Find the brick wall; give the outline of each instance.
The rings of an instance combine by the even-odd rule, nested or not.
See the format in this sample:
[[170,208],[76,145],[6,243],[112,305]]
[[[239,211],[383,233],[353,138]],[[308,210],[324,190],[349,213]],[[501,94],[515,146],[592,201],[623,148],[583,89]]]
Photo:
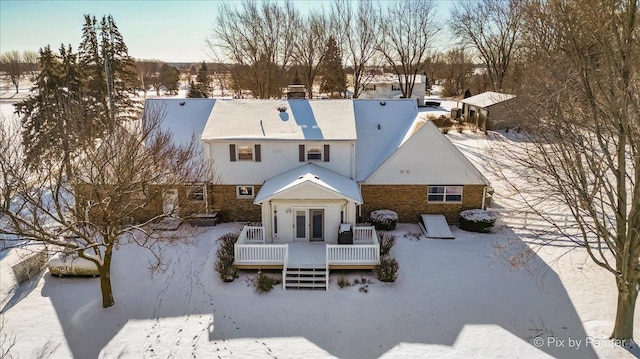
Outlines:
[[380,209],[389,209],[398,213],[399,218],[399,222],[410,223],[414,223],[418,221],[421,214],[444,214],[450,223],[457,223],[459,212],[466,209],[476,208],[480,208],[482,204],[483,191],[484,185],[465,185],[463,191],[463,202],[459,204],[436,204],[427,202],[427,185],[362,185],[361,190],[363,202],[360,221],[367,221],[370,213],[375,210]]
[[[218,211],[222,221],[240,221],[261,222],[261,206],[253,204],[253,198],[237,198],[236,191],[236,185],[211,185],[209,191],[212,201],[211,200],[213,210]],[[254,189],[254,196],[259,192],[261,185],[253,185]]]

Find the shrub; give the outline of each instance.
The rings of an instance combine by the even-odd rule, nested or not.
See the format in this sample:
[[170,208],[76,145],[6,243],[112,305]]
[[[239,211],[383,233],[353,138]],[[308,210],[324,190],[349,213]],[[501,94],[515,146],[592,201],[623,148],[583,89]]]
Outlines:
[[348,287],[352,285],[351,284],[348,278],[344,277],[345,276],[340,276],[337,283],[340,288]]
[[396,212],[390,210],[385,209],[377,210],[370,213],[370,220],[375,227],[376,230],[391,230],[395,229],[398,220],[398,216]]
[[441,115],[440,117],[433,119],[432,120],[434,124],[438,127],[443,134],[447,134],[453,125],[453,123],[450,118],[444,115]]
[[218,240],[220,244],[216,254],[217,258],[215,265],[215,269],[219,274],[221,279],[225,282],[231,282],[236,278],[238,274],[237,270],[234,266],[234,247],[239,235],[238,233],[226,233],[219,238]]
[[387,232],[381,232],[377,234],[379,235],[378,236],[380,248],[380,255],[383,256],[389,254],[396,241],[396,237],[392,234]]
[[385,256],[386,257],[381,257],[380,265],[376,267],[375,271],[378,279],[383,282],[393,282],[397,279],[399,266],[398,262],[394,258]]
[[265,274],[259,269],[257,276],[254,278],[253,283],[256,291],[263,293],[267,293],[271,291],[275,285],[279,283],[277,279],[271,276]]
[[460,212],[459,218],[460,222],[460,228],[467,231],[481,233],[489,233],[491,229],[494,225],[496,220],[495,214],[481,209],[471,209]]

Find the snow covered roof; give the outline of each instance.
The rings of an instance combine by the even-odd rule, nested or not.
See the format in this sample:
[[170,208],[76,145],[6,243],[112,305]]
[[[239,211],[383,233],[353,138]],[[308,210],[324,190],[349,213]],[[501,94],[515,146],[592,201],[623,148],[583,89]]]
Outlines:
[[[376,75],[371,78],[370,84],[393,84],[404,83],[405,78],[402,74],[398,82],[398,75],[391,73],[386,73],[382,75]],[[419,84],[423,83],[423,79],[426,80],[426,75],[422,75],[418,74],[419,75],[415,75],[415,84]],[[410,79],[413,75],[409,77]]]
[[410,99],[400,100],[366,100],[361,99],[353,101],[357,131],[355,175],[357,181],[364,181],[388,158],[400,147],[411,128],[418,114],[417,104],[415,100]]
[[515,95],[501,93],[488,91],[474,96],[469,97],[460,101],[460,102],[479,107],[486,108],[502,102],[506,101],[515,97]]
[[218,100],[213,108],[206,126],[202,135],[202,140],[221,139],[269,139],[292,140],[356,140],[356,133],[352,101],[342,100],[312,100],[302,99],[280,100],[236,100]]
[[195,135],[196,145],[200,146],[198,139],[206,124],[212,109],[217,100],[213,99],[194,99],[173,98],[169,99],[147,99],[145,103],[145,111],[153,110],[160,111],[165,115],[161,125],[163,129],[170,130],[173,134],[173,139],[174,143],[182,145],[189,144]]
[[319,166],[309,162],[308,164],[301,166],[265,181],[253,203],[259,204],[268,200],[275,196],[305,184],[311,184],[334,193],[339,197],[346,198],[359,204],[363,203],[359,188],[356,182],[337,173]]

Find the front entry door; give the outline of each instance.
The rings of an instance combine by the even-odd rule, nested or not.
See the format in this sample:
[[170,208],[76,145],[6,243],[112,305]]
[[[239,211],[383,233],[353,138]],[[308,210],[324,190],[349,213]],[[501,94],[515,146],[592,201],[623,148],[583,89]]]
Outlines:
[[324,241],[324,209],[310,209],[309,212],[311,230],[310,241]]

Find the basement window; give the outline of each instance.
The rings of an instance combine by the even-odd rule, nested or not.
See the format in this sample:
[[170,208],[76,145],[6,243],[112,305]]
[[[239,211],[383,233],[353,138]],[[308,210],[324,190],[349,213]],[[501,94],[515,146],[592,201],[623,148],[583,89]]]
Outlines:
[[237,194],[237,198],[253,198],[254,196],[254,187],[252,186],[237,186],[236,189]]
[[428,203],[462,203],[463,186],[428,186]]

